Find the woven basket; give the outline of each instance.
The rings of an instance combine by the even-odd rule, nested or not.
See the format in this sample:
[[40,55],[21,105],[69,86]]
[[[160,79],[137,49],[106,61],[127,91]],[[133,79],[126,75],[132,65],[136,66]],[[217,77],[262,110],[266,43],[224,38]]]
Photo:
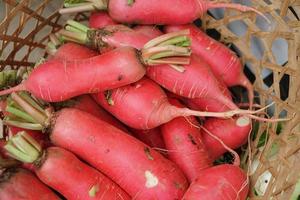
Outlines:
[[[217,19],[211,15],[204,16],[202,23],[203,29],[214,29],[221,33],[221,41],[231,46],[238,51],[243,63],[251,69],[256,92],[256,101],[263,105],[273,102],[276,104],[268,111],[275,117],[283,116],[293,118],[289,122],[282,124],[283,129],[279,130],[279,124],[260,123],[253,128],[254,135],[242,155],[242,164],[250,176],[251,188],[249,195],[250,199],[299,199],[300,187],[299,175],[300,169],[300,118],[300,50],[300,0],[252,0],[251,5],[264,12],[270,20],[269,24],[261,18],[252,13],[242,13],[228,9],[223,13],[218,11],[222,16]],[[47,42],[49,33],[58,31],[69,17],[77,20],[86,20],[87,16],[83,14],[75,16],[61,16],[56,12],[62,5],[62,0],[2,0],[0,4],[0,62],[1,70],[5,68],[17,68],[34,65],[45,53],[44,48]],[[266,85],[265,73],[269,73],[268,78],[272,81]],[[277,57],[283,54],[287,56],[284,62]],[[258,45],[259,55],[255,51],[254,44]],[[242,26],[243,30],[235,31]],[[275,50],[283,50],[277,54]],[[288,84],[287,88],[283,83]]]

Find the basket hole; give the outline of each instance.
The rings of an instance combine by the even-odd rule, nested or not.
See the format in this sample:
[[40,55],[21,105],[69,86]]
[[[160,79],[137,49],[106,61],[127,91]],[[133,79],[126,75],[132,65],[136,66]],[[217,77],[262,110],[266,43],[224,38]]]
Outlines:
[[28,61],[30,62],[34,62],[34,63],[41,59],[44,55],[45,51],[39,48],[35,48],[30,51],[30,55],[28,57]]
[[20,19],[21,14],[20,13],[16,15],[13,19],[9,21],[9,24],[7,28],[7,35],[13,35],[16,31],[18,28],[19,27]]
[[285,73],[279,83],[280,89],[280,97],[282,101],[283,99],[283,101],[287,99],[289,95],[289,90],[290,76],[286,74]]
[[263,79],[264,84],[268,87],[271,87],[273,85],[274,79],[274,75],[272,71],[268,69],[264,68],[261,71],[261,75],[260,73],[261,79]]
[[0,1],[0,22],[4,22],[2,21],[4,20],[6,11],[4,1]]
[[221,34],[215,29],[207,29],[206,31],[207,35],[208,35],[214,39],[218,41],[220,40],[221,36]]
[[260,38],[259,38],[255,36],[251,36],[250,42],[252,43],[250,45],[252,54],[259,60],[261,60],[264,54],[265,49],[263,44]]
[[37,33],[35,35],[34,41],[36,42],[40,42],[47,37],[48,37],[52,30],[52,27],[47,25],[45,26]]
[[231,22],[227,24],[227,26],[231,32],[235,34],[237,36],[244,36],[246,34],[248,27],[242,20],[237,20],[232,22]]
[[62,7],[62,1],[60,0],[52,0],[46,4],[45,7],[45,8],[41,14],[43,17],[47,18],[52,15],[53,15],[53,13]]
[[275,58],[277,64],[282,65],[288,61],[288,44],[287,40],[286,40],[282,38],[278,38],[274,40],[272,44],[272,52]]
[[24,57],[28,54],[29,47],[27,46],[23,46],[23,47],[19,49],[17,53],[15,55],[14,60],[18,61],[22,61]]
[[29,19],[24,23],[23,28],[23,29],[19,35],[19,37],[24,38],[34,30],[36,25],[38,21],[38,20],[35,19],[35,18],[31,18]]
[[13,45],[14,43],[13,42],[9,42],[8,45],[7,43],[4,49],[2,49],[1,58],[1,60],[3,60],[7,59],[9,54],[10,54],[13,49]]
[[275,20],[274,19],[271,14],[267,13],[264,13],[264,14],[271,22],[272,23],[268,23],[262,16],[258,15],[257,15],[255,23],[258,28],[263,31],[270,31],[274,30],[277,25],[277,21]]
[[273,3],[269,0],[264,0],[265,3],[269,5],[271,5]]

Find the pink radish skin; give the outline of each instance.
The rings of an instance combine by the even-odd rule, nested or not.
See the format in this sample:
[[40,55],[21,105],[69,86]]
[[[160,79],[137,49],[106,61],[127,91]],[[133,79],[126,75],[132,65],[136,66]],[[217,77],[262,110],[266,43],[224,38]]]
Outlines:
[[180,96],[185,97],[191,99],[197,98],[212,99],[220,102],[220,103],[225,105],[231,110],[237,109],[237,106],[233,103],[231,99],[226,96],[222,92],[224,88],[221,84],[215,77],[211,71],[208,65],[201,58],[197,58],[197,56],[193,55],[191,57],[191,63],[185,67],[185,72],[179,72],[175,70],[168,65],[162,65],[150,67],[147,68],[147,76],[156,82],[163,87],[172,92]]
[[59,200],[60,198],[52,192],[50,188],[43,184],[35,175],[28,171],[23,169],[10,169],[7,171],[2,173],[2,177],[0,177],[0,199],[3,200]]
[[150,37],[153,38],[157,37],[161,35],[162,35],[162,33],[157,27],[153,26],[141,25],[137,25],[139,26],[135,26],[133,29],[138,32],[145,34]]
[[98,53],[84,46],[75,43],[69,42],[71,43],[66,43],[59,47],[57,51],[52,58],[51,56],[50,59],[55,59],[66,60],[71,61],[77,59],[84,59],[93,57],[98,55]]
[[92,13],[89,18],[89,27],[97,29],[98,28],[102,28],[109,25],[116,25],[117,23],[113,21],[109,15],[108,16],[107,12],[101,11],[97,11]]
[[206,200],[218,200],[216,199],[232,200],[237,199],[242,200],[246,200],[249,189],[249,184],[247,184],[247,178],[245,173],[237,166],[226,164],[222,165],[216,166],[206,169],[199,173],[199,178],[192,183],[182,199],[183,200],[197,200],[201,199]]
[[135,137],[139,139],[139,140],[153,148],[165,149],[165,146],[164,141],[161,134],[160,127],[148,130],[145,130],[131,129],[131,131]]
[[[203,126],[206,129],[211,133],[216,136],[224,142],[229,148],[234,149],[238,148],[242,145],[246,143],[251,130],[251,120],[246,117],[237,117],[239,118],[227,119],[223,119],[211,118],[206,120]],[[221,143],[214,138],[209,135],[205,130],[202,130],[203,140],[206,146],[209,151],[210,155],[214,160],[218,158],[227,151]]]
[[[163,124],[168,122],[177,117],[188,116],[206,116],[209,114],[205,113],[188,109],[189,108],[179,108],[170,104],[165,93],[156,83],[149,79],[144,77],[144,78],[132,84],[112,90],[110,92],[110,97],[111,105],[107,102],[107,97],[104,92],[101,92],[93,95],[94,99],[105,109],[126,125],[132,128],[139,129],[151,129],[159,126]],[[211,115],[208,116],[217,116],[214,114],[220,114],[218,113],[208,113]]]
[[[81,161],[72,153],[62,148],[56,147],[51,147],[46,150],[46,157],[42,161],[40,167],[37,166],[35,170],[36,175],[46,184],[59,192],[68,199],[78,199],[83,200],[104,199],[128,200],[132,198],[116,184],[104,175],[95,169],[89,166]],[[95,186],[95,193],[92,195],[88,192]]]
[[125,132],[128,132],[127,128],[120,122],[96,103],[90,95],[81,95],[75,99],[75,104],[70,107],[72,107],[86,112],[91,114],[108,123],[116,127]]
[[[221,102],[214,99],[208,98],[196,98],[192,99],[184,98],[180,98],[187,104],[189,108],[191,108],[195,110],[199,110],[213,112],[223,112],[228,110],[229,108]],[[220,87],[221,91],[223,95],[232,100],[231,94],[227,87],[220,82],[220,80],[219,79]]]
[[163,156],[135,138],[99,119],[89,114],[79,110],[67,108],[62,110],[57,114],[50,138],[55,145],[68,149],[96,168],[104,173],[131,195],[133,199],[161,199],[168,200],[181,199],[188,186],[188,182],[182,173],[175,164],[163,157]]
[[102,35],[100,35],[101,39],[105,44],[106,42],[106,46],[101,46],[97,49],[101,52],[105,52],[112,49],[113,48],[129,46],[138,49],[142,49],[145,44],[156,37],[157,33],[155,32],[152,33],[150,32],[146,34],[144,31],[136,31],[130,28],[123,25],[110,25],[112,26],[107,26],[101,29]]
[[192,41],[192,45],[191,46],[193,54],[197,55],[210,65],[211,69],[218,79],[223,80],[225,84],[229,87],[240,85],[244,87],[248,90],[248,95],[250,107],[252,106],[253,102],[254,95],[253,86],[244,74],[242,65],[240,59],[231,50],[221,43],[215,40],[207,35],[194,25],[184,25],[180,26],[168,26],[165,28],[166,32],[173,32],[181,30],[190,29],[190,37]]
[[[191,124],[200,125],[194,117],[188,117],[186,118],[182,117],[178,117],[167,123],[161,126],[161,130],[168,153],[168,158],[172,161],[179,166],[179,167],[184,173],[190,182],[194,181],[202,170],[211,166],[212,163],[209,157],[209,154],[203,142],[200,130]],[[172,104],[179,107],[183,107],[177,100],[173,99],[168,99]]]
[[207,0],[163,0],[165,1],[157,0],[138,0],[129,5],[128,0],[110,0],[108,4],[108,8],[109,14],[113,20],[124,23],[133,24],[156,24],[160,25],[171,24],[187,24],[192,22],[206,13],[208,9],[215,8],[231,8],[243,11],[253,11],[262,14],[252,8],[244,6],[239,4],[229,3],[220,3],[214,2]]
[[137,81],[143,77],[145,73],[145,68],[139,60],[136,49],[128,47],[116,49],[105,54],[90,58],[81,60],[67,61],[52,60],[41,65],[37,68],[35,68],[26,81],[15,87],[0,92],[0,95],[2,95],[17,91],[25,90],[30,92],[36,97],[49,102],[54,102],[63,101],[82,94],[90,93],[94,93],[120,87]]

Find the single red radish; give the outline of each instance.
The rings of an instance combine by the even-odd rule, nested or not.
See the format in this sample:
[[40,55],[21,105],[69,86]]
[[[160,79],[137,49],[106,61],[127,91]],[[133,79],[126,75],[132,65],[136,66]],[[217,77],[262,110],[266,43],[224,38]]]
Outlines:
[[99,11],[91,13],[91,14],[89,18],[89,27],[92,28],[102,28],[109,25],[116,25],[117,23],[112,20],[110,16],[109,16],[107,12]]
[[252,111],[240,110],[240,109],[224,112],[203,112],[191,110],[187,108],[180,108],[170,104],[164,91],[156,83],[149,79],[144,77],[144,78],[132,84],[112,90],[105,92],[101,92],[93,95],[95,100],[105,109],[108,111],[118,119],[128,126],[137,129],[152,129],[170,121],[177,117],[193,116],[212,117],[220,117],[222,118],[231,117],[237,114],[252,114],[256,113]]
[[95,169],[82,162],[71,152],[59,147],[50,147],[44,150],[25,132],[19,132],[18,134],[11,138],[4,148],[15,158],[25,163],[32,163],[35,167],[34,171],[40,180],[50,187],[54,189],[68,199],[78,199],[82,200],[97,199],[118,199],[122,200],[132,198],[116,184],[104,175]]
[[164,150],[165,148],[164,140],[163,140],[159,126],[158,128],[151,129],[149,130],[145,130],[131,129],[131,131],[135,137],[139,139],[139,140],[153,148],[157,149],[158,151],[160,150]]
[[244,117],[238,117],[230,119],[221,119],[213,118],[207,119],[204,123],[203,127],[205,130],[202,130],[202,135],[204,143],[209,151],[210,155],[214,160],[218,158],[227,151],[222,144],[210,135],[206,133],[206,129],[208,131],[215,136],[216,136],[226,145],[231,149],[235,149],[246,143],[251,130],[251,121],[248,117],[242,116]]
[[[161,25],[168,24],[186,24],[192,22],[198,18],[203,16],[209,9],[218,8],[230,8],[242,11],[243,12],[250,11],[263,15],[262,13],[255,9],[250,7],[239,4],[231,3],[221,3],[213,1],[205,0],[163,0],[165,1],[155,0],[150,1],[148,0],[111,0],[109,1],[99,0],[94,2],[86,1],[86,3],[77,4],[70,6],[65,5],[66,8],[60,10],[59,12],[62,14],[76,12],[89,11],[97,9],[98,10],[107,10],[111,18],[115,21],[123,23],[134,24],[157,24]],[[71,1],[69,5],[73,4]]]
[[[102,28],[97,29],[93,29],[89,28],[82,24],[73,20],[68,20],[66,24],[65,30],[61,30],[60,33],[67,40],[73,41],[77,41],[78,43],[86,45],[93,49],[95,49],[103,53],[110,50],[114,48],[128,46],[133,47],[137,49],[142,49],[145,44],[149,41],[157,37],[162,35],[162,32],[150,26],[146,26],[143,28],[136,29],[132,29],[124,25],[112,25],[106,26]],[[80,32],[78,31],[80,28]]]
[[178,169],[176,165],[148,146],[131,136],[92,115],[74,108],[66,108],[61,110],[57,113],[52,113],[48,115],[44,112],[38,112],[33,108],[31,103],[22,98],[14,92],[11,96],[18,105],[32,116],[39,121],[38,123],[43,126],[43,129],[47,129],[51,131],[50,138],[53,144],[71,151],[100,171],[104,173],[115,182],[118,184],[135,199],[155,199],[160,198],[168,200],[179,199],[182,197],[188,185],[188,183],[182,172]]
[[[212,161],[209,156],[209,154],[203,142],[201,133],[199,129],[192,124],[199,126],[199,124],[194,117],[178,117],[167,123],[161,126],[161,130],[168,153],[168,158],[180,167],[190,182],[194,181],[202,170],[211,166],[212,165]],[[183,108],[183,105],[178,102],[177,100],[168,98],[173,105]]]
[[230,97],[224,95],[224,87],[221,82],[216,79],[207,63],[202,59],[195,55],[191,55],[191,61],[189,65],[184,66],[184,71],[182,72],[175,70],[168,65],[161,65],[147,68],[147,76],[156,82],[160,85],[173,93],[177,94],[177,95],[191,99],[201,98],[202,99],[211,99],[219,102],[224,105],[230,110],[237,109],[237,107],[232,101]]
[[251,83],[248,79],[243,72],[243,68],[240,60],[234,52],[227,47],[221,43],[215,40],[207,35],[194,25],[184,25],[180,26],[169,26],[165,27],[166,32],[173,32],[188,29],[190,30],[190,37],[192,41],[191,47],[194,54],[202,58],[206,62],[210,65],[211,69],[217,78],[222,80],[229,87],[240,85],[244,87],[248,90],[248,96],[250,107],[251,109],[253,102],[254,94],[253,87]]
[[40,65],[29,75],[28,79],[19,85],[9,89],[1,91],[0,95],[3,95],[18,91],[28,91],[36,97],[49,102],[54,102],[63,101],[82,94],[90,93],[94,93],[120,87],[137,81],[145,75],[145,69],[144,65],[155,65],[163,63],[177,64],[184,63],[189,63],[189,58],[181,56],[189,56],[191,51],[186,47],[179,47],[167,44],[162,44],[177,37],[188,34],[185,30],[181,32],[163,35],[148,42],[143,49],[139,51],[131,47],[118,48],[114,50],[101,55],[86,59],[70,61],[60,60],[51,60]]
[[249,189],[249,182],[247,178],[245,173],[237,166],[226,164],[222,165],[218,165],[204,170],[200,172],[198,178],[192,183],[182,199],[183,200],[196,200],[200,199],[211,200],[221,199],[228,200],[232,200],[237,199],[242,200],[246,200]]
[[54,192],[45,185],[35,176],[30,172],[24,169],[18,168],[12,168],[4,171],[0,176],[0,199],[3,200],[59,200],[60,198],[54,194]]

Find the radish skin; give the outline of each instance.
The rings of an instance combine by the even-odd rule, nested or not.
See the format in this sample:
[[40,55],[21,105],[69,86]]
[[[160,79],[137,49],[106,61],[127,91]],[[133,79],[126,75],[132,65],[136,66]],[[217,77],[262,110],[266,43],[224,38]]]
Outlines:
[[61,199],[53,193],[49,188],[30,172],[26,170],[20,168],[16,169],[12,168],[7,170],[3,172],[0,177],[0,199],[3,200],[56,200]]
[[104,91],[108,89],[117,88],[123,85],[126,85],[136,81],[143,77],[145,73],[145,69],[137,57],[137,52],[135,49],[128,47],[119,48],[102,55],[82,60],[66,61],[53,60],[40,65],[38,68],[35,68],[26,81],[16,87],[1,91],[0,95],[8,94],[8,93],[25,90],[30,92],[36,97],[49,102],[54,102],[63,101],[76,96],[87,93],[95,93],[100,91]]
[[117,23],[113,21],[109,15],[108,16],[107,12],[99,11],[98,12],[94,12],[90,15],[89,20],[89,27],[97,29],[98,28],[102,28],[109,25],[116,25]]
[[194,25],[184,25],[180,26],[169,26],[165,27],[165,31],[168,33],[183,30],[190,29],[190,36],[193,41],[191,47],[194,54],[202,58],[206,62],[208,63],[211,69],[217,78],[222,80],[229,87],[240,85],[246,88],[248,92],[248,96],[250,107],[251,109],[253,102],[254,94],[253,87],[251,83],[247,78],[243,72],[243,68],[240,60],[235,53],[231,51],[228,47],[217,41],[207,35]]
[[237,109],[237,107],[232,101],[229,97],[224,95],[224,87],[221,82],[216,79],[207,63],[200,58],[194,55],[191,56],[191,61],[189,65],[184,66],[185,70],[184,72],[179,72],[175,70],[168,65],[161,65],[147,68],[147,76],[153,80],[166,89],[180,96],[192,99],[200,98],[205,99],[212,99],[219,102],[224,105],[230,110]]
[[226,164],[216,166],[206,169],[199,173],[199,178],[192,183],[182,199],[183,200],[196,200],[200,199],[211,200],[221,199],[228,200],[232,200],[237,199],[242,200],[246,200],[249,189],[249,184],[245,173],[237,166]]
[[160,149],[165,149],[165,146],[164,141],[161,134],[160,127],[148,130],[145,130],[131,129],[131,133],[132,132],[134,137],[138,138],[139,140],[153,148]]
[[161,35],[162,35],[162,33],[158,28],[154,26],[144,25],[139,25],[134,27],[133,26],[133,30],[134,30],[141,33],[145,34],[150,37],[153,38],[157,37]]
[[[206,168],[210,167],[212,164],[209,154],[203,142],[202,136],[200,130],[196,126],[200,125],[194,117],[178,117],[167,123],[161,126],[161,130],[168,153],[168,158],[172,161],[179,166],[179,167],[184,173],[190,182],[194,181],[198,176],[199,172]],[[169,98],[169,101],[174,105],[180,107],[184,107],[177,100]],[[191,125],[194,124],[195,126]]]
[[82,45],[76,44],[78,43],[68,42],[59,47],[55,53],[50,59],[55,59],[66,60],[71,61],[77,59],[85,59],[93,57],[98,55],[98,53]]
[[[230,119],[221,119],[213,118],[207,119],[204,123],[203,127],[211,133],[216,136],[224,142],[228,147],[232,149],[236,149],[246,143],[251,130],[251,120],[247,117],[238,117]],[[221,143],[212,137],[203,130],[202,129],[202,134],[203,140],[210,154],[211,158],[215,160],[227,151]]]
[[70,106],[70,107],[78,109],[86,112],[91,114],[108,123],[112,125],[125,132],[128,132],[127,128],[120,122],[95,102],[93,98],[89,95],[82,95],[74,99],[75,103],[74,104]]

